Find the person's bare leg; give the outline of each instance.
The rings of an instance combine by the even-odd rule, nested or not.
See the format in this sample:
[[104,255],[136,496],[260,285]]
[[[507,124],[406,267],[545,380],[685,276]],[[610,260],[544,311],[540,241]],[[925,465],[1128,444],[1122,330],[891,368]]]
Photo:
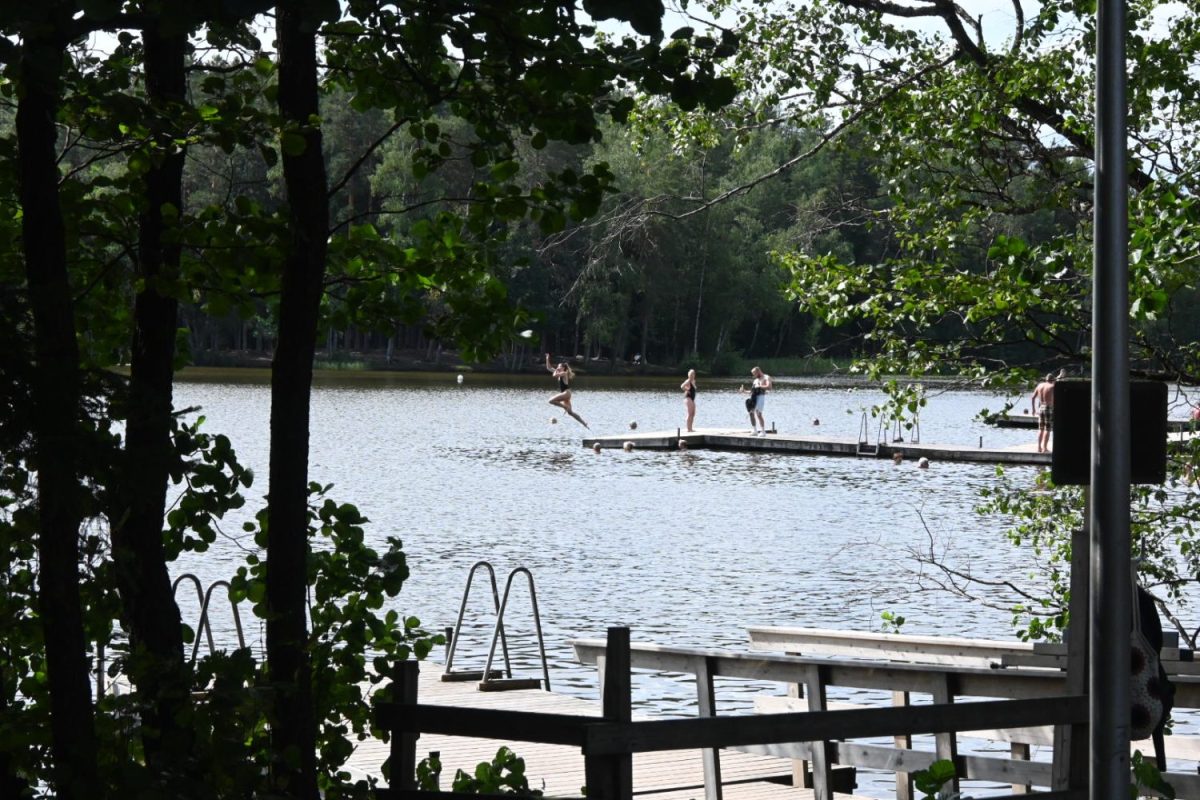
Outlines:
[[694,401],[689,400],[686,404],[687,409],[686,432],[693,432],[693,423],[695,415],[695,406]]
[[765,422],[762,412],[756,411],[758,422],[764,434],[766,433],[766,429]]
[[584,419],[572,410],[569,399],[565,399],[561,405],[568,415],[569,415],[585,427],[590,430],[590,428]]

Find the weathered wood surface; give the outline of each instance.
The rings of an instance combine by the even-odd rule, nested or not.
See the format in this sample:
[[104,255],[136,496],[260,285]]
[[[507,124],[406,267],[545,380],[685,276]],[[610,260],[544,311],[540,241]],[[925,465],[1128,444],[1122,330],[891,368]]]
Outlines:
[[[704,649],[640,644],[632,646],[631,663],[636,668],[695,674],[702,663],[709,674],[793,684],[804,683],[815,665],[821,665],[822,685],[891,690],[894,696],[911,691],[930,695],[938,702],[955,702],[958,697],[996,697],[1029,698],[1047,708],[1046,723],[1076,714],[1081,698],[1066,698],[1067,675],[1054,669],[1004,669],[961,665],[855,661],[803,656],[728,652]],[[1006,741],[1016,747],[1017,758],[1001,759],[988,756],[956,755],[963,778],[1010,782],[1018,792],[1026,785],[1048,785],[1052,776],[1050,763],[1029,761],[1027,745],[1045,746],[1054,739],[1050,725],[1022,726],[1019,720],[992,713],[987,704],[963,702],[939,712],[970,737]],[[867,768],[894,770],[901,774],[929,766],[938,753],[911,749],[899,738],[895,747],[856,742],[833,741],[831,761]],[[863,737],[877,720],[861,725],[851,710],[842,720],[809,718],[803,738],[831,739]],[[781,744],[739,745],[737,750],[806,760],[812,759],[815,751],[808,741]],[[1200,700],[1200,678],[1192,675],[1175,675],[1176,708],[1196,708]],[[958,640],[956,653],[924,642],[925,648],[943,659],[1006,649],[981,640]],[[1168,736],[1166,745],[1168,757],[1195,760],[1200,753],[1196,737]],[[1192,772],[1170,772],[1167,776],[1182,797],[1200,798],[1200,776]],[[783,714],[809,707],[806,699],[791,697],[759,701],[770,711]],[[603,641],[573,641],[579,660],[593,663],[603,651]],[[741,742],[747,731],[733,729],[741,723],[733,723],[718,734],[724,742]],[[985,726],[976,718],[963,723],[959,713],[987,710]],[[939,750],[953,752],[953,745],[943,738]],[[1137,742],[1130,747],[1148,752],[1149,742]],[[847,709],[848,703],[828,704],[830,709]],[[841,727],[847,724],[857,732],[851,735]],[[1023,707],[1011,706],[1013,713],[1024,713]],[[704,735],[698,729],[688,735]]]
[[768,626],[748,626],[751,650],[789,653],[795,655],[825,655],[878,658],[919,663],[988,667],[998,664],[1004,656],[1031,655],[1036,651],[1030,643],[936,636],[921,636],[808,628]]
[[[990,414],[984,418],[985,423],[1002,428],[1013,428],[1036,429],[1038,425],[1038,418],[1031,414],[1010,414]],[[1167,419],[1166,424],[1166,429],[1172,432],[1191,431],[1195,421],[1187,419]]]
[[[477,763],[491,760],[503,744],[525,759],[531,786],[542,789],[550,796],[580,797],[580,790],[585,784],[584,761],[580,747],[526,743],[504,738],[468,738],[423,733],[417,741],[418,758],[438,750],[443,767],[441,789],[449,789],[456,768],[471,772]],[[597,702],[536,689],[495,692],[477,692],[474,683],[441,682],[438,664],[422,663],[418,699],[422,705],[538,712],[555,715],[600,716],[601,708]],[[634,754],[632,770],[635,794],[654,793],[654,800],[690,800],[704,796],[704,760],[700,749]],[[812,800],[812,791],[771,782],[792,775],[789,760],[723,750],[720,761],[724,800]],[[389,746],[372,738],[358,744],[348,768],[356,778],[381,777],[381,766],[388,756]],[[838,794],[838,800],[853,800],[853,796]]]
[[891,459],[898,452],[908,459],[929,458],[931,462],[941,461],[1001,464],[1050,465],[1050,453],[1036,453],[1035,442],[1008,448],[984,448],[967,445],[947,445],[898,442],[880,442],[876,452],[866,455],[860,454],[857,439],[774,433],[764,436],[754,436],[747,430],[721,429],[702,429],[692,433],[673,431],[643,432],[587,437],[582,440],[583,446],[591,448],[597,445],[605,449],[619,449],[631,441],[636,449],[677,450],[682,440],[687,449],[713,449],[800,455],[848,456],[876,459]]

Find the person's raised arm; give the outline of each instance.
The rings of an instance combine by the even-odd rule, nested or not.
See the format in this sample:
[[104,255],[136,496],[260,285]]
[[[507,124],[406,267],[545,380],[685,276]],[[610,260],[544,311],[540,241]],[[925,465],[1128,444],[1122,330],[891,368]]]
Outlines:
[[555,368],[551,363],[550,353],[546,352],[545,355],[545,366],[552,374],[555,370]]
[[772,379],[770,375],[764,373],[762,380],[762,388],[765,390],[771,390],[773,387],[773,383]]

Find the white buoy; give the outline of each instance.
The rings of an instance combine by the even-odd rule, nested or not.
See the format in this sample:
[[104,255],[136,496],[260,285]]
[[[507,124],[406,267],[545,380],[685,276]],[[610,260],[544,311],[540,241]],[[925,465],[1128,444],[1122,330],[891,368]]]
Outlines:
[[464,381],[464,377],[462,374],[458,374],[456,379],[457,383],[461,385]]

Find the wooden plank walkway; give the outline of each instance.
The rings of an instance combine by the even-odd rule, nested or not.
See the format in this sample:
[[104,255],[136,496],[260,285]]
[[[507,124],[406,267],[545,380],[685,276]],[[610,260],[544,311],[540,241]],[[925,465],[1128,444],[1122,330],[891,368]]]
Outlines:
[[[1011,413],[1007,414],[991,414],[984,418],[985,423],[1002,428],[1013,428],[1034,429],[1038,428],[1038,419],[1035,415]],[[1200,429],[1200,423],[1187,419],[1167,419],[1165,429],[1169,432],[1191,432],[1193,428]]]
[[754,436],[748,430],[718,429],[701,429],[694,432],[664,431],[587,437],[583,439],[583,447],[620,448],[631,441],[636,449],[677,450],[681,441],[687,449],[711,449],[805,455],[843,456],[890,459],[896,453],[900,453],[907,459],[926,457],[932,462],[940,461],[1050,466],[1050,453],[1037,453],[1035,442],[1002,449],[975,447],[964,445],[946,445],[900,442],[880,443],[876,452],[864,455],[859,452],[859,443],[856,439],[771,433],[766,436]]
[[[423,734],[417,741],[418,760],[437,750],[443,767],[440,788],[448,791],[457,768],[471,773],[479,762],[490,761],[504,744],[525,760],[531,788],[541,788],[547,796],[578,796],[585,783],[583,754],[575,747]],[[440,665],[427,662],[421,665],[418,701],[425,704],[600,716],[599,703],[538,689],[483,692],[477,690],[475,682],[442,682]],[[721,754],[721,772],[725,800],[812,800],[813,790],[792,787],[777,781],[790,781],[793,766],[790,760],[723,750]],[[640,753],[633,757],[634,794],[652,795],[653,800],[687,800],[704,797],[702,754],[699,750]],[[370,777],[381,778],[381,766],[389,754],[388,745],[372,738],[359,743],[347,766],[355,780]],[[839,800],[857,800],[858,795],[837,794]]]

